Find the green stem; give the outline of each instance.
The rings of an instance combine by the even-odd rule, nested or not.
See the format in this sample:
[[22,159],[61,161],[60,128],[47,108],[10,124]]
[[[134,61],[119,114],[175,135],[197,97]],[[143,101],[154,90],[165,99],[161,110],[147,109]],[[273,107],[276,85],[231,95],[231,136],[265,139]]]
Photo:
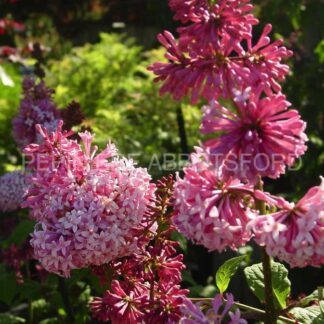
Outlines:
[[[34,322],[34,316],[33,303],[32,299],[28,299],[28,308],[29,324],[33,324]],[[29,279],[31,279],[30,263],[31,262],[27,260],[25,264],[25,268],[27,277]]]
[[[272,284],[271,264],[271,260],[265,249],[266,248],[262,248],[262,262],[264,278],[265,292],[265,309],[266,313],[265,324],[275,324],[277,316],[275,308]],[[264,201],[258,200],[256,206],[262,216],[266,214],[266,205]],[[263,191],[263,184],[260,176],[258,183],[256,187],[259,190]]]
[[262,262],[264,278],[265,290],[265,301],[266,319],[265,324],[275,324],[276,322],[276,316],[277,318],[276,312],[273,301],[274,299],[272,285],[271,264],[271,260],[263,247],[262,252]]
[[181,150],[183,154],[188,154],[189,152],[187,136],[185,125],[185,122],[183,112],[181,106],[179,106],[176,111],[177,115],[177,119],[179,136],[180,140]]
[[58,280],[58,288],[61,295],[65,310],[66,310],[67,318],[70,324],[74,323],[74,314],[72,306],[70,300],[68,292],[64,279],[61,277],[59,277]]

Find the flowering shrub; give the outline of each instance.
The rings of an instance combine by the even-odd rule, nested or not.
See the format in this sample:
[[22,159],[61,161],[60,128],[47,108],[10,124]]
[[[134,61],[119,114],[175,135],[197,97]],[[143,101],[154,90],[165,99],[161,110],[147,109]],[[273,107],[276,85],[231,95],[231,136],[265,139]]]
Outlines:
[[[290,68],[282,62],[293,53],[284,47],[281,40],[271,42],[269,35],[272,27],[266,24],[259,39],[255,43],[254,28],[259,22],[252,14],[253,7],[249,0],[170,0],[169,4],[175,14],[174,18],[185,25],[178,29],[178,41],[168,30],[157,37],[166,50],[167,63],[154,63],[148,68],[157,75],[156,81],[162,81],[161,94],[170,93],[177,101],[189,95],[193,104],[203,97],[210,102],[202,108],[201,134],[208,136],[191,156],[182,176],[166,177],[154,184],[146,169],[136,167],[133,161],[119,156],[115,145],[110,143],[99,154],[97,147],[92,145],[95,136],[89,131],[75,133],[65,129],[61,117],[67,120],[69,129],[83,120],[75,102],[62,112],[58,111],[44,82],[27,79],[24,83],[25,96],[22,101],[19,114],[13,122],[15,138],[28,159],[26,193],[21,207],[28,209],[29,217],[36,221],[30,241],[34,256],[46,270],[59,275],[59,285],[64,302],[67,306],[69,321],[74,323],[74,314],[70,307],[62,277],[69,277],[74,269],[89,268],[99,283],[102,296],[93,297],[89,303],[93,320],[116,323],[246,323],[251,320],[272,324],[281,321],[286,323],[323,321],[323,288],[298,301],[288,301],[291,289],[285,265],[271,259],[277,258],[293,267],[320,266],[324,264],[324,184],[312,188],[295,204],[264,191],[265,178],[277,179],[306,152],[306,124],[296,110],[291,110],[279,83],[284,80]],[[218,269],[215,278],[218,294],[213,298],[194,298],[190,290],[180,286],[186,265],[179,251],[182,235],[194,243],[202,245],[211,251],[237,250],[253,240],[260,246],[262,262],[245,267],[244,272],[248,285],[262,304],[263,310],[236,302],[232,294],[226,292],[232,277],[240,266],[250,262],[245,254],[228,260]],[[29,260],[29,256],[22,257],[14,244],[3,254],[8,264],[14,267],[19,281],[21,264]],[[5,211],[15,210],[23,194],[15,189],[19,197],[3,203]],[[4,188],[17,185],[10,182],[12,175],[4,175]],[[174,236],[180,237],[179,242],[174,240]]]
[[[296,159],[305,153],[307,137],[304,132],[306,125],[301,119],[297,111],[288,109],[290,104],[282,93],[279,82],[284,80],[290,68],[281,62],[293,53],[282,46],[283,40],[272,42],[268,36],[273,28],[266,24],[258,41],[254,45],[253,28],[258,22],[250,13],[252,6],[248,1],[232,1],[228,0],[210,1],[170,1],[170,8],[175,11],[175,18],[187,25],[178,29],[179,37],[178,41],[167,31],[157,37],[166,50],[167,63],[155,63],[149,67],[157,76],[156,81],[163,81],[160,94],[171,93],[177,101],[188,95],[194,104],[201,96],[210,101],[209,106],[204,106],[201,130],[204,134],[222,133],[220,137],[207,139],[192,157],[190,165],[184,169],[184,179],[179,178],[175,186],[175,213],[173,220],[178,230],[188,238],[212,250],[236,249],[254,237],[256,242],[264,247],[261,271],[264,282],[264,292],[261,298],[254,289],[255,283],[250,279],[255,277],[256,265],[245,271],[252,289],[265,304],[265,323],[275,323],[279,314],[273,299],[278,292],[273,290],[272,282],[276,267],[268,255],[277,257],[293,266],[303,267],[308,265],[319,266],[324,263],[323,254],[324,231],[323,226],[323,187],[314,187],[295,205],[262,192],[264,177],[277,178],[285,171],[285,166],[292,166]],[[187,302],[189,321],[205,323],[203,313]],[[283,301],[280,308],[285,308],[290,286],[279,298]],[[222,282],[216,274],[216,282],[222,293],[225,289]],[[224,101],[231,108],[226,108],[220,103]]]

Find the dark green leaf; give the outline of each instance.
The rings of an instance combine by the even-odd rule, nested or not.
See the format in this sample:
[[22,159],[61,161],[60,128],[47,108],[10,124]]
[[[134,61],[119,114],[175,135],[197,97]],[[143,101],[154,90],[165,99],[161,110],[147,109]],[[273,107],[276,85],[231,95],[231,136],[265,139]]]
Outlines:
[[29,235],[33,230],[34,226],[34,222],[33,222],[29,220],[24,220],[19,223],[10,236],[5,242],[6,246],[7,245],[13,244],[20,245],[27,239]]
[[0,324],[13,324],[24,323],[27,321],[23,318],[19,317],[11,315],[12,314],[3,313],[1,314],[0,312]]
[[218,292],[217,288],[214,286],[212,285],[208,285],[204,287],[200,293],[200,296],[206,298],[213,298]]
[[323,298],[323,292],[322,294],[323,287],[319,287],[319,288],[314,291],[314,292],[300,300],[300,303],[299,301],[298,306],[304,307],[308,305],[310,303],[314,301],[322,300]]
[[180,247],[184,253],[187,253],[187,246],[188,244],[186,239],[181,233],[174,231],[176,232],[173,232],[171,237],[173,241],[174,240],[179,242]]
[[[282,309],[286,307],[286,300],[289,295],[290,291],[290,282],[288,278],[288,271],[281,263],[272,262],[271,266],[272,270],[272,279],[273,291],[277,308]],[[259,299],[263,303],[265,299],[264,286],[264,277],[263,272],[262,265],[263,264],[259,263],[243,269],[249,286],[253,292]]]
[[323,324],[324,322],[324,315],[320,307],[320,306],[315,305],[317,306],[311,306],[306,308],[296,307],[292,309],[289,313],[291,315],[301,324]]
[[17,287],[15,275],[14,273],[5,273],[7,274],[2,274],[0,277],[0,301],[1,301],[9,305],[10,305],[14,298],[16,294],[16,287]]
[[19,294],[22,299],[29,299],[29,298],[33,299],[37,299],[41,297],[40,293],[41,291],[41,285],[40,283],[29,279],[25,279],[23,284],[19,286],[17,290]]

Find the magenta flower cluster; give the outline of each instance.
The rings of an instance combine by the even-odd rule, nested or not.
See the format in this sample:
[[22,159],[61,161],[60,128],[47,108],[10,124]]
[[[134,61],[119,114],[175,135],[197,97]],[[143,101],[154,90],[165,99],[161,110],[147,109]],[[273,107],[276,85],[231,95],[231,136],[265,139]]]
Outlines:
[[[92,313],[95,318],[102,321],[110,321],[114,324],[125,323],[133,324],[142,323],[178,323],[182,315],[182,309],[188,290],[180,288],[181,272],[185,268],[182,255],[177,253],[178,242],[171,241],[169,237],[174,228],[170,224],[171,215],[168,210],[171,204],[170,199],[172,194],[173,178],[169,177],[159,181],[157,185],[155,205],[151,207],[147,214],[152,223],[158,224],[156,232],[153,225],[147,233],[150,243],[144,246],[133,255],[120,259],[115,260],[105,267],[110,270],[112,280],[111,289],[106,291],[102,298],[98,297],[94,298],[91,304]],[[103,282],[107,277],[105,271],[95,271],[103,276]],[[101,270],[106,269],[102,266]]]
[[21,203],[23,202],[24,196],[27,190],[26,176],[23,172],[19,171],[10,172],[5,174],[0,177],[0,212],[11,212],[20,209]]
[[164,244],[156,248],[150,247],[148,250],[137,253],[132,256],[116,262],[112,264],[115,276],[118,280],[114,279],[111,284],[111,289],[106,291],[103,297],[95,297],[91,303],[91,307],[94,317],[102,321],[106,321],[110,320],[114,323],[127,323],[131,324],[144,323],[178,323],[181,316],[181,308],[185,297],[188,293],[188,290],[180,288],[181,275],[180,271],[184,269],[184,265],[182,262],[182,255],[175,255],[176,251],[174,247],[175,242],[165,241]]
[[[155,63],[148,68],[156,74],[156,81],[162,81],[161,94],[170,93],[176,101],[190,95],[192,104],[203,98],[210,102],[203,107],[201,132],[209,136],[191,157],[190,163],[184,170],[184,179],[178,178],[175,188],[175,212],[173,221],[178,230],[191,240],[211,250],[223,251],[227,248],[235,249],[245,244],[253,237],[260,245],[265,246],[268,254],[287,262],[292,266],[303,267],[309,265],[318,266],[323,264],[323,244],[324,238],[323,215],[324,211],[322,186],[313,188],[295,205],[254,189],[262,185],[262,178],[278,178],[305,153],[307,137],[305,133],[306,124],[296,110],[289,108],[291,104],[281,92],[280,82],[284,81],[290,68],[282,62],[293,54],[283,46],[283,40],[271,41],[269,35],[272,29],[271,25],[266,25],[259,39],[254,43],[253,28],[259,22],[252,14],[253,7],[248,0],[191,0],[185,1],[169,0],[170,7],[175,13],[174,18],[185,25],[177,29],[178,41],[168,30],[157,37],[166,50],[165,58],[169,61]],[[260,200],[266,202],[276,212],[261,216],[258,210]]]
[[24,153],[30,158],[29,168],[34,171],[26,200],[22,206],[30,208],[31,215],[37,222],[31,241],[35,256],[48,271],[68,276],[73,269],[104,264],[117,257],[130,254],[140,247],[142,242],[138,233],[146,227],[146,221],[145,214],[154,196],[155,187],[150,181],[150,177],[145,169],[135,167],[133,161],[118,157],[116,147],[112,144],[108,144],[105,150],[96,155],[97,147],[91,147],[93,136],[87,132],[79,134],[83,144],[83,148],[74,140],[69,139],[71,132],[62,132],[62,122],[60,122],[57,130],[50,135],[41,125],[36,128],[43,139],[40,144],[31,144],[24,149]]
[[39,124],[46,128],[50,133],[56,130],[60,117],[60,113],[52,99],[53,90],[47,88],[44,81],[37,82],[31,78],[25,78],[22,86],[24,94],[24,97],[21,101],[18,115],[14,118],[12,123],[13,129],[13,136],[16,142],[21,149],[27,145],[33,143],[38,143],[41,139],[38,135],[35,126]]
[[232,112],[215,101],[203,108],[204,114],[201,129],[203,134],[223,133],[219,137],[208,140],[204,144],[217,167],[222,169],[227,178],[233,177],[249,183],[256,183],[259,177],[277,178],[284,173],[286,166],[292,166],[298,157],[304,154],[307,148],[305,144],[307,137],[305,133],[306,123],[301,120],[299,113],[295,110],[288,110],[290,104],[282,94],[274,94],[261,99],[260,94],[249,93],[251,88],[247,88],[249,99],[235,97],[234,104],[237,112]]
[[283,81],[289,70],[288,66],[281,62],[293,53],[282,46],[281,40],[271,43],[268,35],[271,31],[271,25],[266,25],[257,43],[253,45],[252,40],[253,26],[259,22],[251,13],[253,7],[248,0],[225,0],[211,1],[207,0],[191,1],[170,1],[170,8],[175,11],[175,18],[188,25],[178,28],[179,38],[177,42],[172,34],[166,31],[158,36],[160,42],[166,49],[168,53],[164,56],[170,61],[166,63],[154,63],[150,68],[157,76],[155,81],[163,81],[160,94],[171,93],[177,101],[190,94],[192,103],[196,103],[201,96],[209,100],[218,99],[220,95],[225,98],[231,98],[236,90],[243,90],[250,85],[257,92],[264,91],[268,94],[280,92],[281,88],[278,81]]

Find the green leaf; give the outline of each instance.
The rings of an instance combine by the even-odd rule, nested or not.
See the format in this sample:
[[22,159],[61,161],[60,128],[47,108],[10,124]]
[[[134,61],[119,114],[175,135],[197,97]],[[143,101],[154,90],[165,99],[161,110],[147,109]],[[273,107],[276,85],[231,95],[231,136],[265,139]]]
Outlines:
[[171,239],[179,242],[180,247],[184,253],[187,253],[187,249],[188,243],[186,239],[183,235],[178,232],[174,231],[171,235]]
[[[290,291],[290,282],[288,278],[288,271],[281,263],[271,262],[273,292],[275,299],[276,307],[282,309],[286,307],[286,300],[289,295]],[[261,302],[265,302],[264,283],[264,278],[262,264],[260,263],[251,266],[244,269],[244,271],[248,284],[252,291],[258,298]]]
[[9,305],[11,305],[11,303],[16,294],[16,287],[17,287],[15,275],[14,273],[5,273],[7,274],[2,274],[0,277],[0,288],[1,286],[0,293],[0,301],[1,301]]
[[319,287],[319,288],[314,291],[314,292],[300,300],[298,304],[298,306],[303,307],[307,306],[310,303],[314,301],[323,300],[323,287]]
[[321,64],[322,63],[324,62],[324,39],[320,41],[315,49],[315,54],[317,54],[318,58]]
[[39,322],[39,324],[59,324],[61,321],[56,317],[51,318],[45,319]]
[[218,292],[216,287],[212,285],[208,285],[204,287],[200,293],[200,296],[206,298],[211,298],[215,296]]
[[20,245],[26,240],[29,235],[33,230],[34,226],[34,222],[29,220],[24,220],[19,223],[10,236],[4,243],[7,245],[13,244]]
[[297,307],[293,308],[289,313],[291,315],[301,324],[320,324],[324,323],[324,314],[321,310],[320,306],[312,306],[305,308]]
[[25,282],[21,285],[19,285],[17,290],[19,294],[22,299],[36,299],[40,298],[41,294],[41,289],[42,287],[40,283],[36,281],[29,279],[26,278],[24,281]]
[[238,268],[241,263],[246,257],[244,256],[239,256],[228,260],[222,265],[221,265],[216,274],[216,284],[221,294],[227,290],[229,284],[232,277],[236,272]]
[[0,66],[0,80],[3,85],[8,87],[12,87],[14,86],[14,82],[13,81],[3,68],[4,67]]
[[26,321],[25,319],[20,317],[14,316],[10,314],[4,313],[0,313],[0,324],[12,324],[25,323]]
[[192,286],[196,286],[197,284],[193,278],[191,272],[188,270],[184,270],[184,272],[183,270],[181,274],[182,276],[182,281],[191,285]]

